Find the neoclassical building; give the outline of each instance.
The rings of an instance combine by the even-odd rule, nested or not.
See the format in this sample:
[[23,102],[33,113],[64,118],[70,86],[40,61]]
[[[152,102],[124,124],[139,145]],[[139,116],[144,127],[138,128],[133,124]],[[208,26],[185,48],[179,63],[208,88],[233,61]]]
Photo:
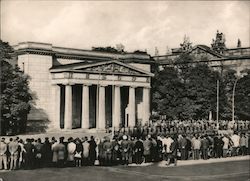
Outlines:
[[[221,71],[228,69],[232,69],[236,71],[238,75],[242,73],[240,72],[246,69],[250,69],[250,47],[242,47],[227,49],[222,53],[219,53],[213,50],[209,47],[205,45],[196,45],[190,49],[189,54],[194,56],[196,60],[193,62],[185,62],[191,64],[206,63],[211,67],[216,70]],[[181,54],[182,54],[182,52],[180,48],[174,48],[176,49],[172,49],[171,53],[164,55],[158,55],[153,57],[157,64],[159,65],[160,69],[162,69],[167,66],[174,66],[179,64],[175,62],[177,57]],[[203,58],[206,57],[206,59]]]
[[97,51],[58,47],[46,43],[24,42],[14,46],[15,52],[18,54],[17,63],[21,70],[30,76],[30,88],[34,96],[34,105],[28,117],[31,120],[48,120],[48,130],[70,129],[77,128],[96,128],[101,130],[110,127],[132,127],[136,125],[144,125],[149,122],[150,112],[150,87],[152,74],[151,71],[151,66],[154,62],[148,54],[140,53],[109,53]]

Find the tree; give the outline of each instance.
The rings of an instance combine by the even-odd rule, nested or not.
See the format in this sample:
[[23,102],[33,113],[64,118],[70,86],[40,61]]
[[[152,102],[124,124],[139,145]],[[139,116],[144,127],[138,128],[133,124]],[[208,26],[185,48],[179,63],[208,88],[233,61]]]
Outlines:
[[224,69],[222,76],[222,80],[220,83],[220,90],[223,91],[223,94],[219,97],[223,96],[224,99],[220,101],[221,104],[219,105],[223,106],[223,111],[221,111],[221,118],[225,119],[229,119],[228,120],[232,118],[232,99],[233,87],[236,80],[236,71],[232,69],[226,69],[225,71]]
[[192,49],[192,43],[190,41],[189,37],[185,35],[184,38],[183,42],[184,43],[180,44],[182,52],[184,53],[185,52],[190,52]]
[[152,80],[153,84],[152,86],[153,98],[153,110],[161,114],[166,115],[170,119],[207,119],[210,111],[216,112],[217,94],[217,80],[221,81],[220,82],[220,90],[219,95],[220,101],[220,117],[224,118],[230,114],[225,114],[226,111],[229,111],[229,105],[228,100],[225,93],[225,85],[230,83],[223,80],[219,72],[212,69],[205,63],[194,63],[196,58],[188,53],[182,53],[176,60],[176,67],[167,67],[163,70],[156,73],[154,79]]
[[189,99],[194,101],[194,103],[197,107],[196,112],[194,119],[201,119],[208,118],[209,112],[210,111],[211,111],[215,112],[216,110],[217,84],[216,84],[218,79],[220,79],[219,74],[219,73],[209,68],[207,64],[197,64],[196,66],[192,67],[190,67],[188,72],[186,83],[185,85],[187,90],[187,95]]
[[225,41],[226,43],[225,35],[223,33],[219,33],[219,32],[217,29],[216,38],[212,40],[212,45],[211,43],[212,50],[213,50],[219,53],[223,53],[226,48]]
[[1,82],[0,86],[1,90],[0,100],[1,112],[1,121],[0,119],[1,127],[1,134],[5,134],[9,131],[16,133],[24,132],[25,130],[27,119],[28,112],[29,114],[32,97],[29,91],[28,83],[29,77],[19,70],[18,66],[13,66],[9,63],[11,60],[11,55],[13,51],[12,47],[7,43],[0,40],[0,50],[1,76],[0,74]]
[[243,77],[239,79],[237,85],[236,84],[235,99],[235,109],[236,117],[239,119],[246,120],[250,120],[250,70],[245,70],[245,74],[246,73]]
[[152,104],[153,110],[157,112],[162,115],[167,115],[167,118],[172,118],[172,119],[176,118],[178,114],[180,111],[176,110],[180,107],[178,106],[179,102],[179,99],[184,91],[182,90],[183,86],[179,78],[178,77],[178,73],[175,68],[171,67],[167,67],[161,71],[157,74],[155,76],[153,80],[152,90],[153,94],[153,100]]

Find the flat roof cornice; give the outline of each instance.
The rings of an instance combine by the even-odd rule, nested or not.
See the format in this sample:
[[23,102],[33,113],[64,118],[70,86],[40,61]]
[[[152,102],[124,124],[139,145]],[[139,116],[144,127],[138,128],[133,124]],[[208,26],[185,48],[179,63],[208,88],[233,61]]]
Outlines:
[[48,54],[54,55],[63,58],[71,58],[73,59],[77,57],[79,59],[93,58],[102,59],[108,59],[137,60],[142,61],[151,62],[151,60],[150,55],[146,54],[145,55],[141,54],[131,53],[115,53],[103,52],[88,50],[72,48],[58,47],[48,43],[30,42],[22,42],[17,45],[13,46],[14,50],[19,54],[31,53]]

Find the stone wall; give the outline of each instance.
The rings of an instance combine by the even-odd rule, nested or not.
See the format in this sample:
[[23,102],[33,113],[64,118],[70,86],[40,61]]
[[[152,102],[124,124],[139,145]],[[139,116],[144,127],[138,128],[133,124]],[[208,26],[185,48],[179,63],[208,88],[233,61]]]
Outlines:
[[52,119],[53,119],[53,101],[52,96],[53,96],[52,92],[51,77],[49,70],[52,66],[52,57],[50,56],[45,55],[29,54],[25,54],[23,55],[19,55],[18,58],[18,65],[22,71],[30,76],[30,80],[29,85],[32,92],[33,98],[35,103],[29,115],[28,116],[28,120],[41,120],[46,121]]

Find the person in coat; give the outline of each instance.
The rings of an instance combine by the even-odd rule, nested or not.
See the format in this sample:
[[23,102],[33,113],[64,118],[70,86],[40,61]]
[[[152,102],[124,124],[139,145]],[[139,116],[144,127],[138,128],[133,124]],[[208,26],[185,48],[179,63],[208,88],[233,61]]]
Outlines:
[[84,162],[81,164],[85,165],[89,165],[89,151],[90,145],[88,141],[88,137],[84,137],[83,140],[82,147],[83,145],[83,157],[81,158],[83,158],[82,162]]
[[143,143],[140,139],[139,140],[137,136],[135,139],[134,152],[134,160],[136,164],[140,164],[142,163],[142,159],[144,150]]
[[51,143],[49,142],[49,138],[47,137],[45,137],[45,140],[41,149],[42,157],[43,167],[51,167],[52,158],[52,154]]
[[182,138],[180,138],[179,145],[181,152],[181,160],[187,160],[188,154],[188,150],[187,146],[188,142],[186,136],[187,135],[182,135]]
[[89,146],[89,163],[90,165],[94,165],[96,158],[97,155],[96,150],[97,145],[95,141],[93,136],[90,137]]
[[128,165],[129,161],[130,143],[129,145],[128,137],[125,135],[123,135],[123,140],[121,142],[121,150],[122,160],[122,164],[124,164]]
[[71,136],[68,140],[67,149],[67,154],[68,152],[67,158],[68,164],[70,167],[74,166],[74,157],[76,148],[76,144],[75,144],[73,139]]
[[145,163],[152,161],[151,160],[150,155],[151,157],[151,152],[152,142],[150,140],[148,136],[144,139],[143,144],[144,149],[142,150],[144,150],[143,154],[145,159]]
[[35,163],[35,168],[40,168],[42,165],[42,149],[43,143],[42,145],[41,140],[42,139],[38,138],[35,143],[34,145],[35,147],[35,151],[36,149],[35,154],[35,161],[34,159]]
[[80,139],[78,138],[75,139],[76,148],[74,157],[75,161],[76,168],[77,167],[81,167],[82,163],[80,162],[82,161],[83,147]]
[[34,159],[35,147],[32,143],[32,140],[30,139],[26,139],[26,145],[25,143],[24,148],[26,151],[24,155],[25,161],[25,169],[33,169],[34,167]]
[[208,158],[208,154],[209,144],[209,140],[207,139],[207,135],[203,135],[205,136],[201,136],[201,146],[202,158],[205,160],[209,159]]
[[112,144],[109,138],[107,137],[106,136],[104,143],[103,143],[104,159],[104,164],[107,165],[111,165],[112,159]]
[[59,143],[55,145],[55,147],[54,148],[57,153],[57,167],[61,168],[65,166],[64,165],[66,154],[66,148],[64,142],[64,137],[60,137],[59,139]]

